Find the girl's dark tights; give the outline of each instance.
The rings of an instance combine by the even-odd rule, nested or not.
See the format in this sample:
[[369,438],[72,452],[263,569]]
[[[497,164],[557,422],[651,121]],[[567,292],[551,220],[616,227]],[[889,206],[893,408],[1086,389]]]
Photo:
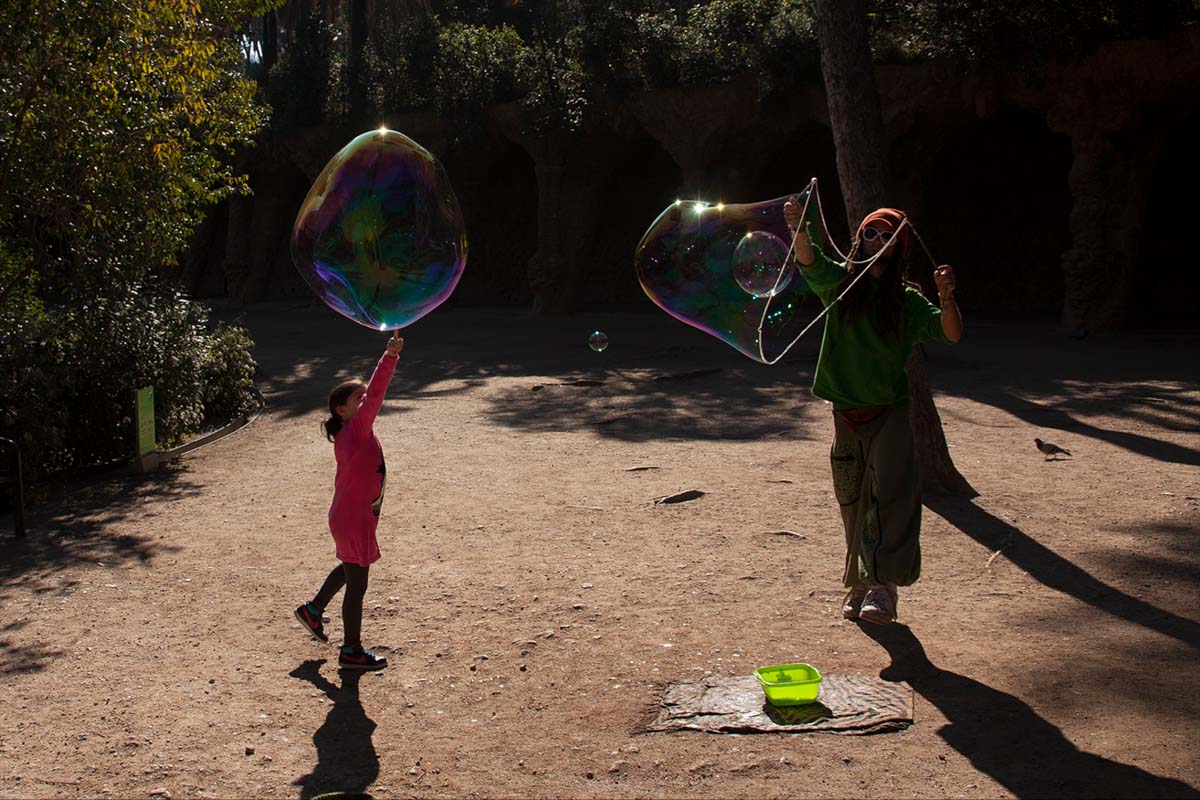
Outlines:
[[369,566],[341,563],[330,572],[319,591],[312,602],[319,612],[323,611],[339,590],[345,587],[342,606],[342,616],[344,632],[344,645],[351,648],[361,646],[361,624],[364,598],[368,583]]

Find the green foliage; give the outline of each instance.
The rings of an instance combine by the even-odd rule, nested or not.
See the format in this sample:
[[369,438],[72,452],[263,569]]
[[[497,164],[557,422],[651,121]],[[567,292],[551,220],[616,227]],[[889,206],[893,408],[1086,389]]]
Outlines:
[[[5,58],[0,61],[0,237],[27,248],[42,291],[84,294],[120,279],[140,279],[157,266],[171,263],[209,205],[246,185],[230,166],[228,156],[249,142],[266,120],[266,110],[254,100],[255,85],[242,77],[241,54],[234,40],[218,38],[214,23],[193,0],[77,0],[45,3],[27,0],[0,5],[0,35],[5,41]],[[222,16],[263,4],[226,0],[219,5]]]
[[524,51],[524,43],[511,26],[502,24],[497,28],[487,28],[483,25],[465,25],[453,23],[438,31],[437,66],[434,72],[438,108],[456,118],[465,118],[495,103],[514,100],[518,95],[517,74]]
[[37,285],[36,276],[31,268],[33,261],[33,256],[24,242],[9,243],[0,238],[0,287],[8,287],[10,303],[23,309],[32,314],[41,314],[42,303],[37,293]]
[[585,71],[578,45],[582,38],[571,28],[571,21],[579,18],[577,13],[583,0],[546,0],[530,5],[531,32],[519,68],[518,79],[523,91],[521,103],[529,114],[534,128],[544,135],[558,131],[573,131],[581,126],[588,103],[589,76]]
[[292,34],[291,40],[271,70],[268,79],[267,101],[273,110],[271,124],[275,129],[284,131],[321,123],[327,116],[326,102],[330,93],[331,71],[331,30],[316,11],[302,17]]
[[819,75],[819,52],[810,14],[806,6],[797,0],[714,0],[690,10],[687,24],[680,33],[679,81],[681,85],[694,85],[724,81],[741,72],[747,72],[768,80],[784,78],[792,80]]
[[[542,132],[575,130],[601,94],[619,97],[631,91],[721,83],[738,76],[752,76],[761,94],[796,84],[820,81],[819,48],[813,27],[811,0],[520,0],[435,0],[423,6],[380,4],[372,20],[366,56],[371,101],[380,114],[427,109],[447,115],[458,131],[469,130],[489,104],[519,99]],[[999,0],[870,0],[868,7],[876,58],[885,61],[942,58],[1019,62],[1078,52],[1100,40],[1161,34],[1200,17],[1200,0]],[[341,13],[320,30],[300,25],[282,47],[290,66],[280,68],[284,97],[272,100],[282,127],[345,119],[349,67],[347,14]]]
[[220,324],[208,339],[206,356],[202,362],[200,385],[203,393],[203,406],[206,423],[214,424],[226,421],[261,407],[261,398],[253,379],[257,368],[252,355],[254,343],[246,330],[240,326]]
[[916,60],[938,58],[953,58],[985,63],[1041,61],[1054,56],[1077,56],[1100,41],[1159,35],[1200,18],[1200,3],[1196,0],[1029,0],[900,0],[876,0],[868,5],[877,60]]
[[519,96],[518,76],[525,50],[523,41],[513,28],[507,25],[492,27],[451,23],[438,32],[433,88],[436,108],[458,126],[469,128],[477,123],[486,108],[494,104],[514,100]]
[[[712,0],[700,3],[640,0],[618,3],[597,3],[586,0],[532,0],[520,3],[435,3],[439,14],[417,13],[395,16],[384,7],[377,15],[365,50],[372,104],[383,114],[419,110],[437,111],[448,117],[458,132],[470,131],[490,104],[519,100],[542,133],[577,129],[600,93],[615,96],[640,89],[698,85],[723,81],[743,72],[757,76],[764,91],[786,81],[816,79],[819,60],[808,7],[803,0]],[[349,31],[344,12],[327,24],[315,18],[296,27],[271,80],[276,125],[283,128],[345,119]]]
[[232,165],[235,152],[250,143],[266,121],[267,109],[255,100],[256,85],[245,78],[239,33],[247,16],[279,4],[274,0],[17,0],[0,5],[4,58],[0,60],[0,353],[0,433],[22,442],[23,455],[36,475],[129,457],[131,390],[148,382],[156,387],[160,441],[169,443],[197,430],[204,423],[206,397],[221,412],[235,406],[234,392],[243,392],[247,355],[230,333],[214,345],[204,327],[208,312],[174,292],[156,288],[210,204],[247,187]]
[[375,107],[386,113],[430,109],[435,101],[434,87],[439,50],[439,27],[436,19],[423,15],[391,21],[377,30],[368,46],[367,61],[371,73],[370,86]]
[[39,476],[73,468],[106,464],[131,458],[133,392],[138,386],[151,385],[155,388],[157,438],[160,446],[174,444],[207,422],[215,426],[259,403],[252,379],[255,366],[249,350],[254,345],[241,327],[221,327],[209,334],[206,308],[174,291],[133,284],[111,290],[74,307],[42,311],[12,303],[0,312],[0,347],[7,354],[0,368],[0,435],[19,442],[32,475]]

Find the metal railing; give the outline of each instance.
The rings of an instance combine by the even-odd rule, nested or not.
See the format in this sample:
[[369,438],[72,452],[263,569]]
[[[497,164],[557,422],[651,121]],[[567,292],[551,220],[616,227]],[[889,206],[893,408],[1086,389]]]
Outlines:
[[14,531],[19,538],[25,538],[24,503],[24,491],[20,452],[19,448],[16,443],[8,439],[0,438],[0,452],[7,467],[7,472],[0,472],[0,488],[12,487],[14,504],[13,514],[14,518]]

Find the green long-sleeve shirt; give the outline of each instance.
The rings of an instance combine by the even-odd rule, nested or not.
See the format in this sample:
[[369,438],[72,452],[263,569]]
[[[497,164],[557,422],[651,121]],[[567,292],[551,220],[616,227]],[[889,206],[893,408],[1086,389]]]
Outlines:
[[[948,343],[941,326],[941,311],[917,289],[906,285],[899,331],[881,335],[875,330],[873,319],[879,300],[879,282],[868,274],[854,291],[866,290],[872,293],[871,310],[854,321],[846,321],[837,306],[827,314],[813,387],[814,394],[833,403],[837,407],[877,407],[906,405],[909,397],[905,365],[912,346],[931,340]],[[830,260],[814,245],[816,259],[812,265],[801,267],[801,273],[826,308],[834,300],[838,284],[847,276],[844,265]]]

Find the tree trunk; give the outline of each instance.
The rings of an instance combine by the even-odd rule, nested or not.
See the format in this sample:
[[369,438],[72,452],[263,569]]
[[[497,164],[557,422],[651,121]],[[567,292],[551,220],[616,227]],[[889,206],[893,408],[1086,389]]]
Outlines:
[[262,82],[265,87],[269,82],[269,72],[278,60],[278,23],[276,11],[271,10],[263,18],[262,65],[263,69]]
[[887,183],[888,165],[882,114],[871,56],[866,14],[865,0],[817,0],[815,22],[820,42],[820,57],[835,148],[839,180],[851,231],[856,230],[856,223],[876,208],[883,206],[889,195]]
[[975,497],[979,494],[956,468],[950,455],[943,428],[929,388],[926,356],[923,348],[919,346],[913,349],[906,364],[910,393],[910,426],[913,433],[915,454],[919,472],[922,478],[922,490],[931,493]]
[[1066,332],[1079,335],[1092,331],[1116,330],[1127,326],[1136,295],[1135,269],[1141,247],[1155,151],[1149,142],[1140,147],[1117,147],[1109,136],[1081,134],[1075,131],[1072,144],[1074,158],[1068,178],[1073,200],[1070,221],[1073,245],[1062,256],[1065,284],[1065,300],[1062,324]]
[[243,303],[247,302],[247,291],[251,268],[251,256],[253,201],[251,197],[233,194],[228,200],[228,219],[223,268],[231,297]]
[[[815,23],[820,44],[820,58],[835,146],[839,180],[844,198],[850,231],[873,209],[884,206],[889,195],[887,181],[888,170],[886,141],[870,49],[865,0],[816,0]],[[915,348],[906,365],[910,394],[910,416],[917,462],[925,492],[978,495],[955,466],[950,456],[940,419],[930,393],[924,354],[920,348]]]

